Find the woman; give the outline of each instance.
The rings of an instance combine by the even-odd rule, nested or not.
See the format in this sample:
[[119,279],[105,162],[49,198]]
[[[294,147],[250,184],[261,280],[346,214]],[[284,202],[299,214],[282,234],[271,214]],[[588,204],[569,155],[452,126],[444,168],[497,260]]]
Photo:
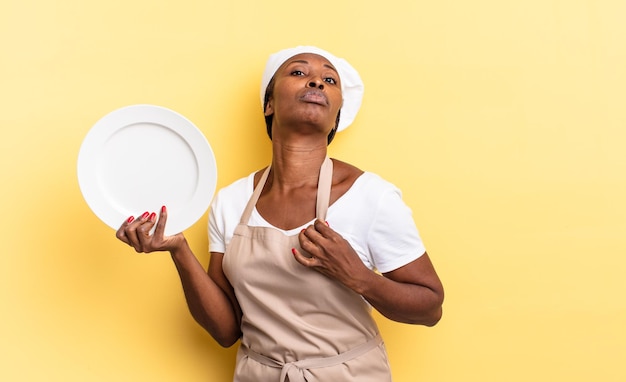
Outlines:
[[[399,190],[379,177],[327,156],[327,147],[334,135],[352,122],[360,106],[363,88],[359,75],[346,61],[316,47],[296,47],[271,55],[262,79],[261,99],[273,150],[272,165],[221,190],[213,201],[209,221],[211,256],[208,273],[203,270],[182,234],[167,237],[163,234],[168,212],[163,206],[158,221],[155,213],[129,218],[118,230],[117,237],[139,252],[169,251],[179,272],[189,308],[194,318],[223,346],[228,347],[241,338],[234,380],[238,382],[259,381],[391,381],[385,348],[370,312],[372,307],[393,321],[431,326],[438,322],[442,314],[443,288],[420,239],[409,209],[402,201]],[[156,223],[154,235],[149,232]]]

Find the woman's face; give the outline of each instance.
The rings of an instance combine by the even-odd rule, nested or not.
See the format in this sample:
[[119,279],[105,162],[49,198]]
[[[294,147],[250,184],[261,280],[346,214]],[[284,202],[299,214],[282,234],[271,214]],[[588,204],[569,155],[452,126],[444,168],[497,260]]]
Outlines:
[[315,126],[327,134],[335,127],[337,116],[342,105],[342,98],[340,78],[336,70],[326,58],[315,54],[299,54],[287,60],[277,71],[274,76],[274,88],[265,110],[265,116],[273,116],[273,130],[282,125]]

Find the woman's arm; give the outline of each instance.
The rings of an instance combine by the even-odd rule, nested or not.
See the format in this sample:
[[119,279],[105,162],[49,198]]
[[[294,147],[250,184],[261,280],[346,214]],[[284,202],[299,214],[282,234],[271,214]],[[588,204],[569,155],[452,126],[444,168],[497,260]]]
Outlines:
[[324,223],[318,220],[300,234],[300,245],[313,257],[307,257],[295,249],[293,250],[295,258],[303,265],[311,267],[328,276],[335,279],[361,295],[383,315],[394,321],[431,326],[435,325],[441,317],[444,294],[442,285],[427,254],[423,255],[410,263],[393,271],[386,273],[382,276],[367,268],[347,241]]
[[[191,250],[183,234],[179,234],[172,236],[164,236],[165,225],[167,220],[167,210],[163,206],[157,223],[156,214],[144,214],[136,220],[130,219],[123,223],[116,235],[118,239],[133,247],[138,252],[148,253],[156,251],[169,251],[178,271],[188,306],[193,317],[221,346],[228,347],[235,343],[241,335],[239,326],[241,313],[231,288],[221,269],[221,254],[212,254],[208,274],[204,269]],[[156,223],[156,227],[153,235],[149,232]]]
[[228,282],[222,272],[221,267],[222,254],[212,253],[210,261],[208,275],[187,245],[180,250],[171,252],[172,256],[180,277],[188,307],[195,320],[210,333],[213,338],[223,347],[232,346],[241,336],[240,327],[241,311]]
[[444,294],[443,287],[426,252],[422,256],[408,264],[393,271],[385,273],[383,277],[371,271],[362,273],[363,277],[355,277],[353,289],[367,299],[370,304],[389,319],[400,322],[433,326],[441,319]]

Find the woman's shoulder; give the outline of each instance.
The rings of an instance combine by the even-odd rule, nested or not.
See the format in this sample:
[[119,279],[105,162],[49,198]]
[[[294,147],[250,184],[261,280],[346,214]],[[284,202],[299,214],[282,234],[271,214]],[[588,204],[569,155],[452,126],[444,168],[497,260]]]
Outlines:
[[366,170],[363,170],[351,164],[333,158],[334,168],[334,178],[333,185],[345,183],[351,186],[356,183],[357,185],[366,184],[369,186],[375,186],[385,188],[395,188],[394,185],[377,174]]
[[385,193],[398,191],[394,185],[373,172],[365,171],[355,166],[345,162],[333,159],[334,167],[333,183],[331,195],[331,203],[339,199],[346,194],[350,194],[350,199],[358,200],[365,199],[371,201],[377,200]]
[[333,158],[332,157],[333,165],[333,184],[340,184],[345,182],[349,182],[351,184],[365,172],[357,167],[353,165],[343,161]]
[[350,164],[333,158],[333,177],[330,201],[331,204],[340,198],[351,189],[357,180],[364,172],[355,166]]
[[237,199],[248,196],[252,193],[255,172],[243,177],[238,179],[220,189],[219,190],[216,195],[216,200],[224,202],[230,202],[234,199]]

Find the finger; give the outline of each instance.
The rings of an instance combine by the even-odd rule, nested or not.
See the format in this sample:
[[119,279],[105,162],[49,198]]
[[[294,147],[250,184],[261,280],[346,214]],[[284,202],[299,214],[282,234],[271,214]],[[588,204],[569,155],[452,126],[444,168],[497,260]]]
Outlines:
[[130,244],[130,243],[126,235],[126,227],[135,220],[135,216],[131,216],[126,220],[125,220],[116,232],[116,236],[118,239],[126,244]]
[[133,221],[127,225],[124,231],[129,244],[138,252],[140,252],[140,243],[137,234],[137,229],[149,216],[149,212],[144,212],[143,214]]
[[312,257],[308,257],[302,254],[303,253],[298,250],[299,249],[293,248],[291,250],[294,257],[299,263],[307,267],[311,267],[316,266],[318,262],[316,258]]
[[156,226],[154,234],[155,237],[162,239],[165,235],[165,227],[167,220],[167,210],[165,206],[162,206]]
[[152,238],[150,234],[150,230],[154,227],[156,220],[156,213],[152,212],[143,222],[136,230],[138,242],[139,242],[141,251],[149,251]]
[[322,248],[326,243],[333,231],[328,228],[325,224],[320,221],[316,221],[313,225],[310,226],[299,236],[302,248],[307,251],[312,252],[316,247]]
[[317,240],[321,239],[320,233],[315,232],[307,234],[316,236],[312,240],[307,237],[306,234],[301,235],[299,242],[302,250],[309,254],[309,257],[313,257],[321,255],[320,245],[319,245]]
[[333,229],[331,229],[328,223],[317,219],[313,224],[316,231],[320,233],[323,236],[327,238],[335,232]]
[[302,249],[309,253],[316,253],[319,249],[318,244],[319,240],[323,239],[321,235],[312,227],[314,226],[309,226],[307,229],[303,229],[298,237],[300,245]]

